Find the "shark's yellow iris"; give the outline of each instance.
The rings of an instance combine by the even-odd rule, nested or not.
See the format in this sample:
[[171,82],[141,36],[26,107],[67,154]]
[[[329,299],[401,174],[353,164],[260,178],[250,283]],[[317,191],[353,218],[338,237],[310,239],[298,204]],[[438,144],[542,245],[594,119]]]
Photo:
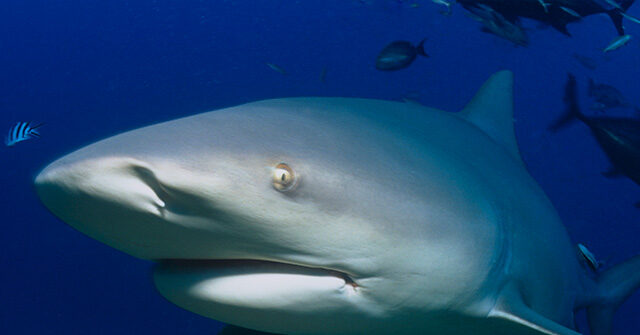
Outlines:
[[284,163],[279,163],[275,168],[273,173],[272,180],[273,185],[277,190],[282,192],[291,190],[295,187],[297,182],[297,178],[293,169]]

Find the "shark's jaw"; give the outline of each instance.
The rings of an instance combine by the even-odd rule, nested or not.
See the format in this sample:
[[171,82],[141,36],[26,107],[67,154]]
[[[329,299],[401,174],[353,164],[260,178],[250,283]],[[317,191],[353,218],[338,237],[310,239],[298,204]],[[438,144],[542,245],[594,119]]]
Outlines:
[[182,272],[196,273],[202,271],[209,271],[230,272],[243,269],[249,273],[287,275],[309,277],[332,277],[341,281],[343,286],[349,286],[355,291],[358,287],[356,281],[348,274],[342,271],[308,265],[294,264],[282,261],[250,259],[161,259],[155,260],[156,264],[155,271],[164,275],[176,274]]
[[[224,322],[245,324],[246,320],[226,311],[233,310],[260,315],[263,311],[287,313],[311,309],[323,305],[322,309],[333,310],[342,306],[352,304],[359,300],[357,296],[361,288],[346,273],[321,268],[260,260],[162,260],[154,267],[154,282],[159,292],[170,301],[186,309],[207,317],[214,317]],[[265,325],[255,324],[261,328]]]
[[355,294],[358,289],[358,284],[347,274],[341,271],[306,265],[293,264],[281,261],[245,259],[215,259],[211,260],[191,259],[167,259],[159,260],[154,268],[154,278],[160,291],[164,293],[163,288],[167,282],[171,282],[169,296],[179,285],[175,285],[176,281],[195,282],[189,285],[191,292],[214,296],[234,294],[236,300],[238,292],[250,295],[254,300],[256,296],[270,296],[282,298],[284,294],[295,294],[299,298],[303,295],[324,291],[343,292],[340,294]]

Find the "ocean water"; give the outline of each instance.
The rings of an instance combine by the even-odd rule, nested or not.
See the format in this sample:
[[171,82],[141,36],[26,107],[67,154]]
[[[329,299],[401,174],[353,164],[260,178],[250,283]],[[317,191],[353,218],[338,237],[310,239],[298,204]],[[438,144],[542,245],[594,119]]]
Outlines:
[[[607,16],[592,16],[569,26],[572,38],[525,20],[531,42],[528,48],[517,47],[494,36],[482,33],[459,5],[454,5],[452,17],[439,15],[440,7],[427,0],[401,1],[384,0],[248,1],[82,1],[4,0],[0,9],[0,131],[19,121],[45,122],[40,139],[0,148],[0,303],[0,334],[215,334],[222,324],[176,308],[155,292],[150,275],[151,263],[133,258],[80,234],[51,215],[37,200],[32,184],[34,176],[49,162],[79,147],[123,131],[192,114],[266,98],[294,96],[345,96],[398,100],[407,96],[424,104],[451,112],[460,110],[489,75],[503,68],[515,72],[515,125],[521,152],[532,175],[542,186],[558,210],[573,240],[585,244],[610,266],[640,252],[640,210],[632,205],[640,199],[640,187],[627,179],[606,179],[600,174],[610,166],[585,125],[576,124],[554,135],[545,129],[563,110],[562,96],[567,71],[577,74],[583,107],[590,105],[585,93],[587,77],[617,86],[633,104],[640,104],[640,45],[638,40],[605,56],[601,51],[616,34]],[[400,39],[418,42],[426,37],[425,49],[432,57],[418,59],[408,68],[394,73],[374,70],[375,55],[389,42]],[[640,294],[633,295],[619,310],[614,325],[616,335],[640,333]],[[583,68],[572,56],[573,52],[595,58],[599,65],[594,71]],[[640,31],[640,26],[626,20],[626,28],[632,36]],[[265,65],[274,63],[289,72],[286,76]],[[633,115],[629,110],[615,110],[606,115]],[[640,17],[640,5],[628,11]],[[326,68],[325,82],[319,79]],[[581,317],[581,329],[587,329]]]

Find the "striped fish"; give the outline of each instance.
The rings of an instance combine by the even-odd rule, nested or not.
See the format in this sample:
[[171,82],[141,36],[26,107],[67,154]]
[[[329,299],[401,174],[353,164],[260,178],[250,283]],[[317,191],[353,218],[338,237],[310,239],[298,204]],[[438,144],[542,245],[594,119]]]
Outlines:
[[5,139],[5,144],[8,146],[12,146],[22,141],[34,138],[39,138],[40,135],[37,129],[44,124],[39,124],[33,127],[30,122],[18,122],[17,124],[10,128],[7,136]]

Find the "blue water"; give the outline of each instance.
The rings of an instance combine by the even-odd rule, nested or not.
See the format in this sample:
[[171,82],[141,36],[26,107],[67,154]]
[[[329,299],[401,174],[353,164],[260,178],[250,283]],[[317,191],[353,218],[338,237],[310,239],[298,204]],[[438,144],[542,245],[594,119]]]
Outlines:
[[[82,235],[50,215],[35,197],[31,180],[43,166],[64,154],[96,140],[148,124],[259,99],[290,96],[345,96],[396,99],[408,95],[427,105],[450,111],[460,110],[487,76],[500,69],[512,69],[516,75],[515,100],[516,131],[525,163],[556,206],[575,242],[582,242],[608,264],[614,264],[640,252],[640,211],[632,205],[640,199],[640,187],[626,179],[606,179],[599,174],[609,167],[606,159],[584,125],[577,124],[555,135],[544,129],[563,110],[562,97],[567,70],[576,74],[582,89],[582,105],[589,105],[584,91],[587,76],[617,86],[633,103],[640,104],[640,48],[637,40],[603,58],[601,51],[616,34],[607,16],[593,16],[569,27],[572,39],[526,20],[532,45],[527,48],[515,48],[508,42],[478,31],[477,23],[464,15],[462,7],[455,6],[451,18],[438,14],[441,8],[427,0],[406,2],[383,0],[364,2],[352,0],[282,1],[96,1],[4,0],[0,7],[0,130],[9,128],[16,121],[47,122],[41,130],[43,138],[0,149],[0,225],[0,332],[4,334],[214,334],[221,324],[174,307],[153,290],[149,262],[137,260]],[[374,70],[374,57],[383,46],[396,39],[418,41],[427,36],[426,50],[433,57],[417,59],[411,67],[391,74]],[[636,294],[622,306],[615,319],[615,334],[638,334],[640,327],[640,294]],[[571,56],[574,51],[599,60],[596,71],[584,69]],[[285,76],[265,66],[267,62],[279,65],[290,74]],[[640,26],[626,21],[629,34],[640,33]],[[323,67],[327,69],[326,82],[318,80]],[[629,11],[640,17],[640,4]],[[622,109],[609,115],[629,115]]]

